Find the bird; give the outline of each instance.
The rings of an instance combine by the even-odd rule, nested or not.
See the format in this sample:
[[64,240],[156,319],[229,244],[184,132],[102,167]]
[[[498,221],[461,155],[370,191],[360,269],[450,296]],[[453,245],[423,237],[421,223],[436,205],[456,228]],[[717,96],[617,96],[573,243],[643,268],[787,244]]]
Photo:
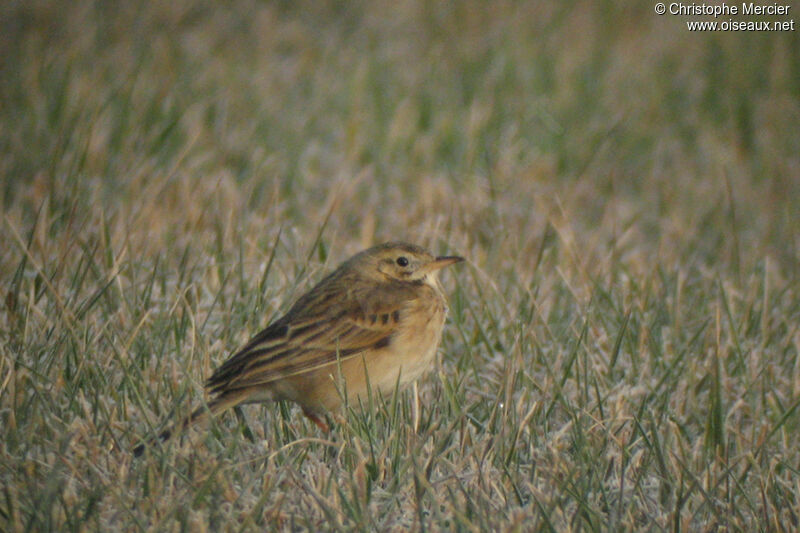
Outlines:
[[244,404],[274,401],[290,401],[299,405],[303,413],[324,432],[330,431],[325,416],[339,409],[343,402],[363,400],[371,393],[388,394],[418,379],[433,365],[448,311],[447,300],[438,278],[440,269],[465,260],[459,256],[435,256],[423,247],[403,242],[389,242],[372,247],[354,255],[325,277],[294,303],[286,314],[271,323],[219,366],[205,383],[210,400],[179,422],[134,449],[134,456],[140,456],[147,447],[210,419],[228,409]]

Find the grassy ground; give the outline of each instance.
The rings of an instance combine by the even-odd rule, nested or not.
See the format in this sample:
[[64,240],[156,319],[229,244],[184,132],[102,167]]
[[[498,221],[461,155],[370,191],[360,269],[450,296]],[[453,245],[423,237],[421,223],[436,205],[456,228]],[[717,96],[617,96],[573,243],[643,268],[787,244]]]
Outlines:
[[[0,428],[0,531],[347,529],[787,531],[800,527],[800,278],[800,33],[689,33],[682,18],[656,15],[648,2],[452,2],[260,3],[243,0],[220,6],[210,3],[5,2],[0,9]],[[223,415],[208,432],[170,443],[135,461],[130,446],[202,397],[202,383],[212,369],[336,263],[367,245],[401,238],[470,259],[443,275],[452,310],[441,347],[442,364],[413,390],[346,414],[346,421],[326,436],[288,404],[244,408],[244,421]]]

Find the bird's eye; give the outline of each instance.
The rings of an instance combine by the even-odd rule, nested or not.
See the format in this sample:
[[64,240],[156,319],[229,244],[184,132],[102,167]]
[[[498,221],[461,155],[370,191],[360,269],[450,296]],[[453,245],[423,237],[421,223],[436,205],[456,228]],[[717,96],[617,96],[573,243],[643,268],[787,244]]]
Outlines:
[[397,258],[396,262],[399,266],[404,267],[408,265],[409,263],[408,259],[406,257],[402,256]]

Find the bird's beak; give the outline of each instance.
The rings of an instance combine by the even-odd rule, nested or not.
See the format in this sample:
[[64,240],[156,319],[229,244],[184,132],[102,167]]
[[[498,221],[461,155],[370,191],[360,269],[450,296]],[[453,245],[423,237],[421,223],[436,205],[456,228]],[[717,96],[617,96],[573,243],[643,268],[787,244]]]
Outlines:
[[464,258],[459,256],[442,256],[438,257],[429,264],[427,270],[431,271],[435,271],[455,263],[459,262],[464,261]]

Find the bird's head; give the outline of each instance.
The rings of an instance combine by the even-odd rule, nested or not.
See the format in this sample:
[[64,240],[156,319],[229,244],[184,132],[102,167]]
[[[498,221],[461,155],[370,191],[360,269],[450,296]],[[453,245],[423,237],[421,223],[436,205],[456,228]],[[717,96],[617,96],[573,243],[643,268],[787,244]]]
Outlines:
[[362,252],[362,259],[365,263],[365,267],[372,270],[372,274],[378,279],[406,281],[433,281],[441,268],[462,261],[463,257],[455,256],[435,256],[422,247],[413,244],[393,242],[379,245]]

